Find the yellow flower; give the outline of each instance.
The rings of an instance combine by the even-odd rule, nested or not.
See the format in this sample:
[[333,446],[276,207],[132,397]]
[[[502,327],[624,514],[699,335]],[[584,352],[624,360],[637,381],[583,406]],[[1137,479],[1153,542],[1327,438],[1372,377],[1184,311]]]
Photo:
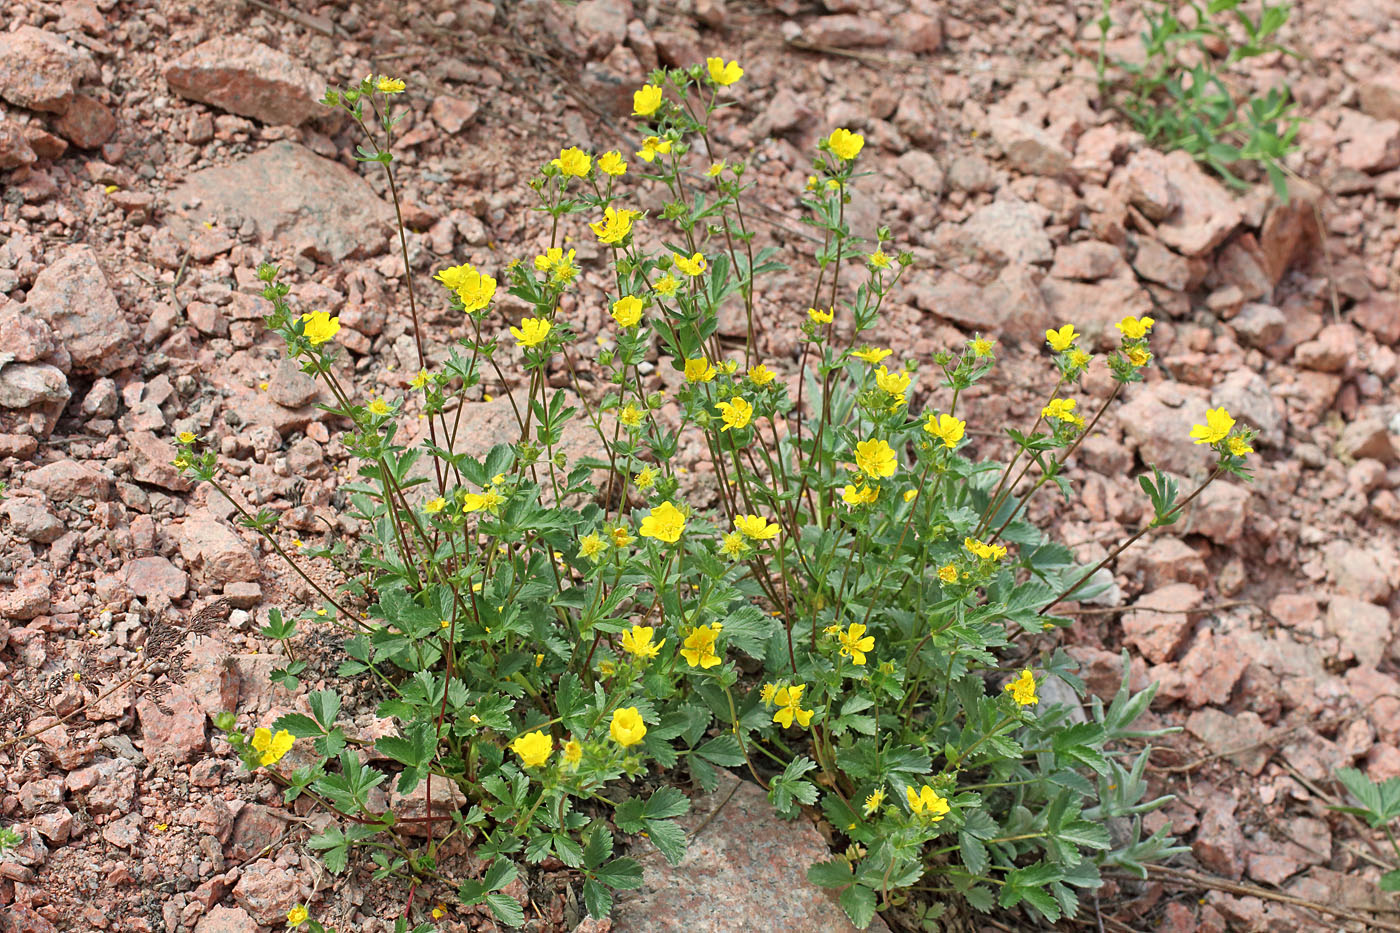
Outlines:
[[735,529],[749,539],[762,541],[775,539],[780,531],[780,527],[775,523],[769,522],[764,516],[750,514],[736,516],[734,520]]
[[546,253],[535,257],[534,264],[537,271],[548,272],[552,280],[557,283],[568,283],[576,277],[578,270],[574,263],[576,250],[570,249],[566,255],[561,248],[554,247],[547,249]]
[[882,250],[877,248],[868,258],[870,266],[877,269],[888,269],[890,265],[891,260]]
[[636,484],[639,489],[649,489],[654,485],[656,477],[656,470],[649,466],[642,469],[636,476]]
[[898,467],[895,453],[888,443],[879,439],[872,439],[856,443],[855,458],[856,465],[865,475],[876,478],[892,476]]
[[775,374],[764,365],[760,363],[750,368],[747,372],[747,377],[750,382],[756,386],[761,387],[766,385],[774,380]]
[[939,822],[951,811],[946,799],[940,796],[929,785],[925,785],[916,793],[912,786],[906,788],[906,799],[913,814],[921,817],[930,822]]
[[643,410],[633,403],[629,402],[622,410],[619,414],[619,420],[626,426],[632,428],[638,427],[642,422],[644,414]]
[[874,814],[884,802],[885,794],[883,788],[876,788],[873,792],[866,797],[864,803],[864,815],[868,817]]
[[723,662],[715,651],[718,633],[718,629],[710,625],[703,625],[695,628],[686,638],[680,653],[690,667],[699,667],[706,670]]
[[648,84],[635,91],[633,96],[634,110],[634,115],[641,116],[650,116],[658,110],[664,100],[664,92],[662,87]]
[[902,370],[892,373],[888,372],[885,366],[881,365],[877,371],[875,379],[878,387],[890,395],[902,399],[911,382],[910,374]]
[[424,512],[430,515],[435,515],[443,511],[446,505],[446,500],[442,497],[437,497],[425,503],[423,507]]
[[809,319],[815,323],[822,324],[828,324],[832,322],[834,318],[834,309],[820,310],[809,306],[807,312]]
[[684,366],[684,375],[688,382],[710,382],[716,374],[716,370],[703,355],[699,358],[686,360]]
[[627,528],[623,526],[619,526],[609,530],[609,535],[612,541],[613,546],[617,548],[624,548],[628,546],[635,540],[630,534]]
[[521,759],[523,765],[527,768],[532,768],[544,765],[553,751],[552,740],[544,731],[537,731],[519,736],[510,743],[510,747]]
[[1150,316],[1144,316],[1140,319],[1134,316],[1127,316],[1115,326],[1123,336],[1129,339],[1141,339],[1146,336],[1155,322]]
[[847,161],[855,159],[862,149],[865,141],[863,136],[844,128],[836,128],[830,135],[827,142],[831,151],[841,159]]
[[1054,419],[1062,421],[1071,421],[1078,417],[1073,414],[1078,402],[1073,399],[1054,398],[1041,410],[1041,417],[1048,419]]
[[644,537],[652,538],[668,543],[674,543],[679,539],[686,523],[685,515],[668,501],[650,510],[649,515],[642,520],[639,533]]
[[718,177],[724,170],[727,166],[725,160],[721,160],[711,164],[706,171],[706,175],[712,178]]
[[1254,450],[1243,437],[1237,436],[1233,436],[1228,439],[1228,448],[1231,454],[1234,456],[1243,458]]
[[586,559],[596,562],[606,547],[606,543],[595,531],[580,538],[579,554]]
[[776,684],[770,683],[765,683],[760,690],[760,700],[766,706],[773,702],[777,689]]
[[627,164],[619,151],[608,151],[598,158],[598,168],[604,173],[611,176],[620,176],[626,173]]
[[857,486],[847,485],[842,487],[841,492],[843,502],[849,506],[854,507],[875,502],[878,496],[879,487],[862,484]]
[[312,346],[319,346],[331,340],[338,332],[340,328],[338,317],[331,317],[328,311],[316,311],[301,315],[300,322],[304,325],[303,333]]
[[720,402],[716,404],[720,411],[723,422],[722,431],[743,429],[750,423],[754,410],[752,405],[741,396],[735,396],[728,402]]
[[964,436],[966,422],[946,413],[936,415],[930,412],[923,427],[925,432],[943,441],[947,449],[953,449]]
[[605,209],[605,220],[590,223],[590,227],[601,242],[610,245],[615,245],[621,243],[631,231],[633,221],[641,212],[626,210],[616,210],[610,206]]
[[623,747],[630,747],[641,742],[647,731],[646,727],[636,707],[618,708],[613,715],[610,726],[610,736]]
[[376,87],[380,92],[391,95],[401,93],[406,90],[406,84],[403,80],[382,75],[377,78]]
[[545,340],[552,326],[550,321],[540,318],[525,318],[519,328],[511,327],[510,332],[516,339],[520,346],[527,348],[537,346]]
[[186,431],[182,431],[177,434],[177,440],[182,444],[193,444],[198,439],[196,434]]
[[391,413],[391,409],[388,403],[382,398],[375,398],[367,406],[369,412],[376,416],[386,416]]
[[866,654],[874,649],[874,638],[865,634],[868,627],[860,623],[851,623],[848,629],[837,636],[841,645],[840,654],[852,658],[852,663],[857,666],[863,666],[866,662]]
[[950,584],[958,583],[959,575],[957,567],[954,564],[950,563],[941,567],[938,572],[939,578],[943,583]]
[[889,349],[867,347],[852,352],[852,356],[865,362],[872,365],[879,363],[891,355],[892,351]]
[[592,161],[589,155],[577,147],[561,150],[558,158],[552,160],[551,164],[566,176],[585,177],[590,173]]
[[695,277],[704,273],[708,266],[706,258],[702,253],[697,252],[688,258],[678,254],[673,254],[673,260],[681,272],[691,277]]
[[1038,705],[1038,699],[1036,693],[1036,683],[1032,672],[1028,669],[1023,669],[1019,677],[1005,685],[1004,690],[1012,693],[1013,698],[1019,706]]
[[439,920],[446,916],[447,911],[443,905],[440,904],[432,909],[431,915],[434,920]]
[[906,503],[913,501],[918,495],[918,490],[914,489],[908,489],[903,494],[903,498]]
[[410,384],[413,389],[420,390],[424,388],[430,380],[430,375],[426,369],[420,369],[418,373]]
[[1007,552],[1006,547],[999,545],[989,545],[970,537],[965,537],[964,546],[968,551],[979,558],[986,560],[999,560],[1005,556]]
[[1081,349],[1075,348],[1069,352],[1069,360],[1072,366],[1078,369],[1086,369],[1092,360],[1092,356]]
[[1148,364],[1152,359],[1152,354],[1143,348],[1134,346],[1129,348],[1124,352],[1127,358],[1133,367],[1140,368]]
[[306,922],[309,916],[309,910],[303,905],[297,904],[287,912],[286,917],[287,924],[292,927],[297,927]]
[[1203,425],[1195,425],[1191,428],[1189,436],[1194,439],[1196,444],[1214,444],[1218,443],[1226,438],[1236,423],[1224,407],[1207,410],[1206,417],[1207,424]]
[[583,750],[582,746],[577,740],[570,738],[565,744],[562,750],[562,755],[566,767],[570,770],[576,770],[581,762]]
[[670,154],[673,143],[668,139],[661,139],[655,136],[648,136],[643,141],[643,148],[636,152],[637,156],[650,164],[658,154]]
[[705,60],[709,76],[716,84],[724,86],[732,85],[742,77],[744,72],[736,61],[730,61],[726,64],[722,58],[716,57],[710,57]]
[[795,719],[800,727],[805,728],[809,726],[814,710],[802,709],[801,702],[806,684],[795,684],[778,689],[774,696],[774,702],[777,708],[774,713],[772,721],[779,723],[784,728],[791,727]]
[[1055,352],[1062,352],[1068,349],[1080,335],[1075,330],[1072,324],[1066,324],[1057,330],[1046,330],[1046,336],[1047,342]]
[[465,313],[473,313],[485,309],[493,297],[496,290],[496,279],[481,273],[469,263],[441,270],[435,277],[446,287],[454,291],[464,307]]
[[744,555],[748,550],[748,545],[743,535],[737,532],[730,532],[723,535],[720,550],[730,558],[736,559]]
[[653,290],[666,297],[672,297],[676,292],[680,283],[676,278],[669,273],[667,273],[653,285]]
[[624,328],[634,326],[640,322],[642,316],[643,300],[634,296],[624,296],[612,304],[611,313],[617,323]]
[[976,358],[983,358],[992,354],[993,350],[994,342],[979,336],[971,342],[971,347]]
[[653,641],[655,630],[650,626],[633,625],[630,631],[623,634],[621,641],[621,645],[624,650],[638,658],[649,659],[657,657],[666,640]]
[[262,766],[267,766],[277,763],[292,747],[295,740],[292,734],[284,729],[274,734],[267,728],[257,728],[254,733],[251,744],[255,750],[262,753],[259,762]]

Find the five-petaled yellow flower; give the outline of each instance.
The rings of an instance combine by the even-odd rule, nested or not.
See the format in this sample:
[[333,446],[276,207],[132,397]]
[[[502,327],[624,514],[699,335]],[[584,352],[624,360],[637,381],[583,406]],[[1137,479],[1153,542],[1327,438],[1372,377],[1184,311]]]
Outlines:
[[779,525],[768,521],[764,516],[753,514],[736,515],[734,522],[735,529],[747,538],[759,541],[776,539],[780,531]]
[[730,401],[717,403],[723,422],[722,431],[743,429],[751,422],[754,410],[752,405],[741,396],[734,396]]
[[1038,701],[1034,676],[1029,669],[1023,669],[1018,678],[1006,684],[1004,690],[1010,692],[1016,703],[1021,706],[1036,705]]
[[719,665],[722,661],[715,651],[718,634],[718,629],[710,625],[703,625],[695,628],[685,639],[680,654],[690,667],[698,667],[706,669]]
[[851,623],[848,629],[837,636],[841,645],[840,654],[850,658],[855,666],[863,666],[866,662],[866,654],[874,649],[874,640],[873,636],[866,635],[867,626],[860,623]]
[[328,311],[316,311],[301,315],[300,321],[304,325],[303,334],[313,347],[321,345],[333,339],[340,329],[339,317],[331,317]]
[[197,435],[191,432],[183,431],[177,435],[177,440],[182,444],[193,444],[197,439]]
[[535,256],[534,265],[537,271],[547,272],[552,280],[558,283],[568,283],[577,275],[578,270],[574,263],[576,250],[571,249],[565,254],[562,248],[551,247],[543,254]]
[[877,371],[875,377],[877,386],[891,396],[903,399],[904,395],[911,383],[911,378],[910,374],[902,370],[897,371],[893,373],[889,372],[885,366],[881,365]]
[[430,382],[431,378],[429,372],[425,369],[420,369],[410,384],[413,389],[418,390],[422,389]]
[[274,764],[287,754],[293,746],[295,740],[293,735],[287,730],[278,730],[275,734],[266,728],[256,728],[251,743],[252,748],[262,754],[258,762],[263,766],[268,766]]
[[790,728],[795,720],[800,727],[805,728],[809,726],[814,711],[800,707],[806,684],[796,684],[779,688],[773,698],[777,708],[773,715],[773,721],[778,723],[784,728]]
[[1046,341],[1055,352],[1062,352],[1068,349],[1080,335],[1075,330],[1072,324],[1066,324],[1057,330],[1046,330]]
[[634,115],[641,116],[650,116],[658,110],[664,100],[664,92],[662,87],[648,84],[635,91],[633,97]]
[[847,485],[842,487],[841,492],[842,499],[845,504],[852,507],[873,503],[878,499],[879,487],[863,484],[858,485]]
[[813,307],[809,307],[807,313],[810,320],[818,324],[828,324],[832,322],[834,318],[834,309],[820,310]]
[[750,549],[743,535],[738,532],[728,532],[723,535],[720,548],[721,552],[732,559],[736,559],[744,555]]
[[620,176],[626,173],[627,164],[619,151],[608,151],[598,158],[598,168],[604,173],[611,176]]
[[591,168],[592,160],[588,154],[577,147],[572,147],[560,151],[560,155],[550,163],[566,176],[585,177],[589,174]]
[[720,57],[710,57],[705,60],[709,76],[717,85],[726,86],[736,83],[743,76],[744,71],[737,62],[732,60],[727,63]]
[[608,245],[615,245],[621,243],[631,232],[633,221],[641,212],[626,210],[617,210],[610,206],[605,209],[604,220],[590,223],[590,227],[601,242]]
[[435,277],[442,284],[456,293],[463,305],[465,313],[473,313],[485,309],[494,295],[497,283],[495,279],[481,273],[470,264],[467,263],[441,270]]
[[856,467],[869,477],[891,477],[897,468],[897,460],[895,452],[883,439],[872,439],[856,443],[855,459]]
[[617,323],[623,327],[632,327],[639,323],[642,317],[643,305],[642,299],[634,296],[624,296],[612,304],[611,313]]
[[636,707],[618,708],[613,715],[610,726],[610,736],[623,747],[629,747],[640,743],[646,734],[647,729]]
[[971,342],[971,347],[976,358],[983,358],[992,354],[994,345],[994,341],[983,338],[979,336]]
[[510,743],[510,747],[521,759],[523,764],[527,769],[545,765],[553,750],[552,740],[544,731],[537,731],[519,736]]
[[1081,370],[1087,368],[1092,360],[1092,356],[1084,351],[1076,347],[1071,350],[1069,354],[1069,360],[1071,365],[1076,368]]
[[924,431],[936,438],[941,439],[947,449],[953,449],[961,441],[965,434],[966,422],[946,413],[936,415],[930,412],[923,427]]
[[864,815],[868,817],[874,814],[884,802],[885,794],[883,788],[877,788],[864,799]]
[[712,178],[718,177],[724,170],[727,166],[725,160],[721,160],[711,164],[706,171],[706,175]]
[[670,297],[675,294],[680,284],[679,280],[677,279],[668,272],[661,278],[656,281],[652,287],[654,291],[663,296]]
[[912,786],[906,788],[906,799],[913,814],[931,822],[939,822],[951,811],[947,800],[937,794],[931,786],[925,784],[917,793]]
[[1046,406],[1042,408],[1041,414],[1042,418],[1071,422],[1077,421],[1078,417],[1074,413],[1077,403],[1076,399],[1052,398]]
[[697,252],[688,258],[679,254],[673,254],[673,260],[682,273],[694,278],[704,273],[708,266],[706,258],[703,253]]
[[309,916],[309,910],[303,905],[297,904],[286,913],[286,921],[288,925],[294,928],[299,926],[306,922]]
[[606,543],[600,535],[594,531],[580,538],[579,554],[586,559],[596,562],[606,547]]
[[642,520],[639,531],[642,536],[670,543],[678,541],[686,523],[685,514],[668,501],[650,510],[649,514]]
[[643,141],[643,148],[635,153],[639,157],[650,164],[658,154],[664,155],[671,152],[672,144],[671,140],[648,135]]
[[1230,452],[1233,456],[1242,458],[1255,450],[1249,444],[1244,437],[1238,436],[1233,436],[1228,439],[1227,445]]
[[620,421],[626,426],[630,428],[634,428],[641,425],[645,412],[634,403],[629,402],[621,411],[618,416]]
[[765,386],[774,380],[775,374],[767,368],[764,364],[760,363],[750,368],[747,372],[747,378],[754,385],[760,387]]
[[442,497],[437,497],[425,503],[423,507],[424,512],[430,515],[434,515],[440,513],[446,507],[446,500]]
[[879,363],[892,354],[890,349],[866,347],[852,352],[852,356],[865,362],[873,365]]
[[401,79],[380,75],[377,80],[376,87],[380,92],[391,95],[401,93],[406,90],[406,83]]
[[970,537],[965,537],[964,546],[968,551],[979,558],[986,560],[999,560],[1006,556],[1007,550],[1003,545],[989,545]]
[[375,398],[367,406],[368,411],[373,415],[382,417],[391,414],[392,410],[389,404],[383,398]]
[[1148,364],[1152,359],[1152,354],[1141,347],[1134,346],[1129,348],[1124,352],[1127,358],[1133,367],[1140,368]]
[[865,141],[863,136],[844,128],[836,128],[830,135],[828,139],[828,145],[832,152],[845,162],[855,159],[862,149]]
[[891,261],[888,255],[883,252],[883,250],[877,248],[868,258],[870,266],[877,269],[888,269],[890,265]]
[[1144,316],[1140,319],[1134,316],[1127,316],[1115,326],[1123,336],[1129,339],[1142,339],[1151,329],[1155,321],[1151,316]]
[[948,584],[958,583],[959,575],[957,567],[953,564],[949,563],[938,569],[938,576],[941,582]]
[[688,382],[710,382],[715,376],[717,371],[704,356],[698,358],[686,360],[684,364],[684,375]]
[[582,746],[577,740],[570,738],[565,744],[562,750],[562,755],[566,768],[572,771],[577,769],[581,761],[583,752]]
[[536,346],[544,342],[552,327],[551,322],[541,318],[527,318],[521,321],[520,327],[510,327],[510,332],[516,339],[520,346],[528,348]]
[[1236,422],[1223,407],[1212,409],[1207,409],[1205,425],[1198,424],[1193,426],[1190,431],[1190,436],[1196,444],[1215,444],[1226,439]]
[[655,629],[651,626],[633,625],[630,631],[623,634],[621,641],[622,648],[629,653],[641,659],[649,659],[657,657],[666,640],[654,641]]

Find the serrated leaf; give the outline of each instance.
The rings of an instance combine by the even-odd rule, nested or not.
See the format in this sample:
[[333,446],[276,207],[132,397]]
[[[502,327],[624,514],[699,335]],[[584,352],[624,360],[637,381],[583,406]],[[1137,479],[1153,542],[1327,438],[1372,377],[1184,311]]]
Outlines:
[[657,790],[646,802],[642,810],[642,817],[648,820],[665,819],[682,815],[690,810],[690,801],[679,789],[669,785],[664,785]]
[[862,930],[867,928],[875,915],[876,899],[874,891],[859,884],[853,884],[840,894],[839,902],[856,928]]
[[854,878],[850,864],[843,860],[833,860],[816,863],[808,867],[807,874],[808,881],[821,887],[830,888],[841,888],[853,882]]
[[647,821],[647,836],[671,865],[679,865],[685,856],[686,848],[685,832],[679,824],[670,819]]
[[595,873],[598,880],[616,890],[629,890],[639,888],[642,882],[642,871],[640,865],[635,860],[628,857],[622,857],[609,862],[597,869]]
[[613,899],[612,893],[602,884],[592,878],[587,878],[584,883],[583,893],[585,905],[589,915],[595,919],[602,920],[610,915]]
[[310,717],[304,714],[296,713],[288,713],[276,720],[272,725],[273,732],[284,730],[289,732],[296,738],[313,738],[323,734],[322,728]]
[[983,842],[974,836],[965,831],[959,833],[959,850],[964,866],[974,875],[982,875],[986,870],[989,862],[988,851]]
[[494,916],[503,923],[511,927],[521,927],[524,923],[524,915],[523,908],[511,897],[499,892],[492,892],[485,895],[485,901]]

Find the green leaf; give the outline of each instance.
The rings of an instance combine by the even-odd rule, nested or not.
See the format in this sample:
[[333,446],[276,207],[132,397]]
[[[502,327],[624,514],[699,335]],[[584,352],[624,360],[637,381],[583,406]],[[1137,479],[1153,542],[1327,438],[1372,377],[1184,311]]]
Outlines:
[[876,898],[872,890],[859,884],[853,884],[840,894],[839,902],[857,929],[866,929],[872,921],[875,914]]
[[584,883],[583,893],[586,908],[590,916],[601,921],[610,915],[613,899],[612,893],[602,884],[592,878],[587,878]]
[[670,818],[682,815],[690,810],[690,801],[679,789],[669,785],[662,785],[645,803],[642,813],[643,818],[649,820]]
[[685,832],[675,820],[665,819],[661,820],[648,820],[646,834],[671,865],[679,865],[685,856],[686,848]]
[[737,767],[743,764],[744,758],[742,748],[736,736],[731,733],[724,733],[714,738],[693,750],[692,754],[699,757],[712,764],[724,767]]
[[612,854],[614,843],[611,831],[599,821],[595,821],[591,827],[583,849],[583,861],[586,868],[595,869],[605,861]]
[[987,848],[982,841],[966,832],[960,832],[959,837],[959,850],[964,866],[974,875],[983,875],[987,869],[989,861]]
[[499,892],[493,892],[485,895],[485,901],[494,916],[503,923],[511,927],[519,927],[524,925],[524,915],[523,908],[511,897]]
[[341,703],[339,695],[333,691],[318,691],[311,694],[308,698],[312,712],[316,720],[325,731],[329,731],[333,725],[340,709]]
[[323,730],[311,717],[298,713],[289,713],[276,720],[272,725],[273,731],[287,730],[296,738],[311,738],[323,735]]
[[815,863],[807,869],[808,881],[821,887],[830,888],[838,888],[843,887],[851,883],[854,877],[849,862],[842,860],[834,860]]
[[1400,869],[1396,869],[1383,874],[1380,880],[1379,885],[1381,891],[1391,893],[1400,892]]
[[642,870],[639,864],[633,859],[626,857],[622,857],[607,863],[596,870],[595,875],[599,881],[616,890],[629,890],[639,888],[642,882]]

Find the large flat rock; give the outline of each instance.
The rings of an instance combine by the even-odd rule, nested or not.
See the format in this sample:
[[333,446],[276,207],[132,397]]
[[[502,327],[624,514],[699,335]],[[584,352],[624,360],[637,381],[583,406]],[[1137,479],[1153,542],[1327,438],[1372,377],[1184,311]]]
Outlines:
[[172,213],[167,221],[178,237],[188,240],[208,222],[217,221],[234,230],[251,220],[261,240],[294,249],[305,249],[322,262],[375,255],[386,247],[394,212],[357,173],[337,162],[326,159],[295,143],[281,141],[232,163],[196,172],[168,195]]
[[[787,821],[779,818],[760,787],[722,771],[716,793],[693,798],[690,812],[678,820],[687,830],[687,855],[679,866],[672,866],[647,844],[633,853],[643,865],[643,884],[637,891],[619,893],[613,915],[613,933],[752,933],[759,930],[801,931],[805,933],[852,933],[855,929],[834,899],[805,878],[809,865],[833,857],[825,841],[806,818]],[[867,930],[889,933],[878,915]]]
[[318,103],[326,84],[312,71],[287,54],[242,36],[220,36],[207,41],[181,55],[165,67],[163,74],[171,89],[185,98],[213,105],[229,112],[271,124],[297,125],[330,111]]

